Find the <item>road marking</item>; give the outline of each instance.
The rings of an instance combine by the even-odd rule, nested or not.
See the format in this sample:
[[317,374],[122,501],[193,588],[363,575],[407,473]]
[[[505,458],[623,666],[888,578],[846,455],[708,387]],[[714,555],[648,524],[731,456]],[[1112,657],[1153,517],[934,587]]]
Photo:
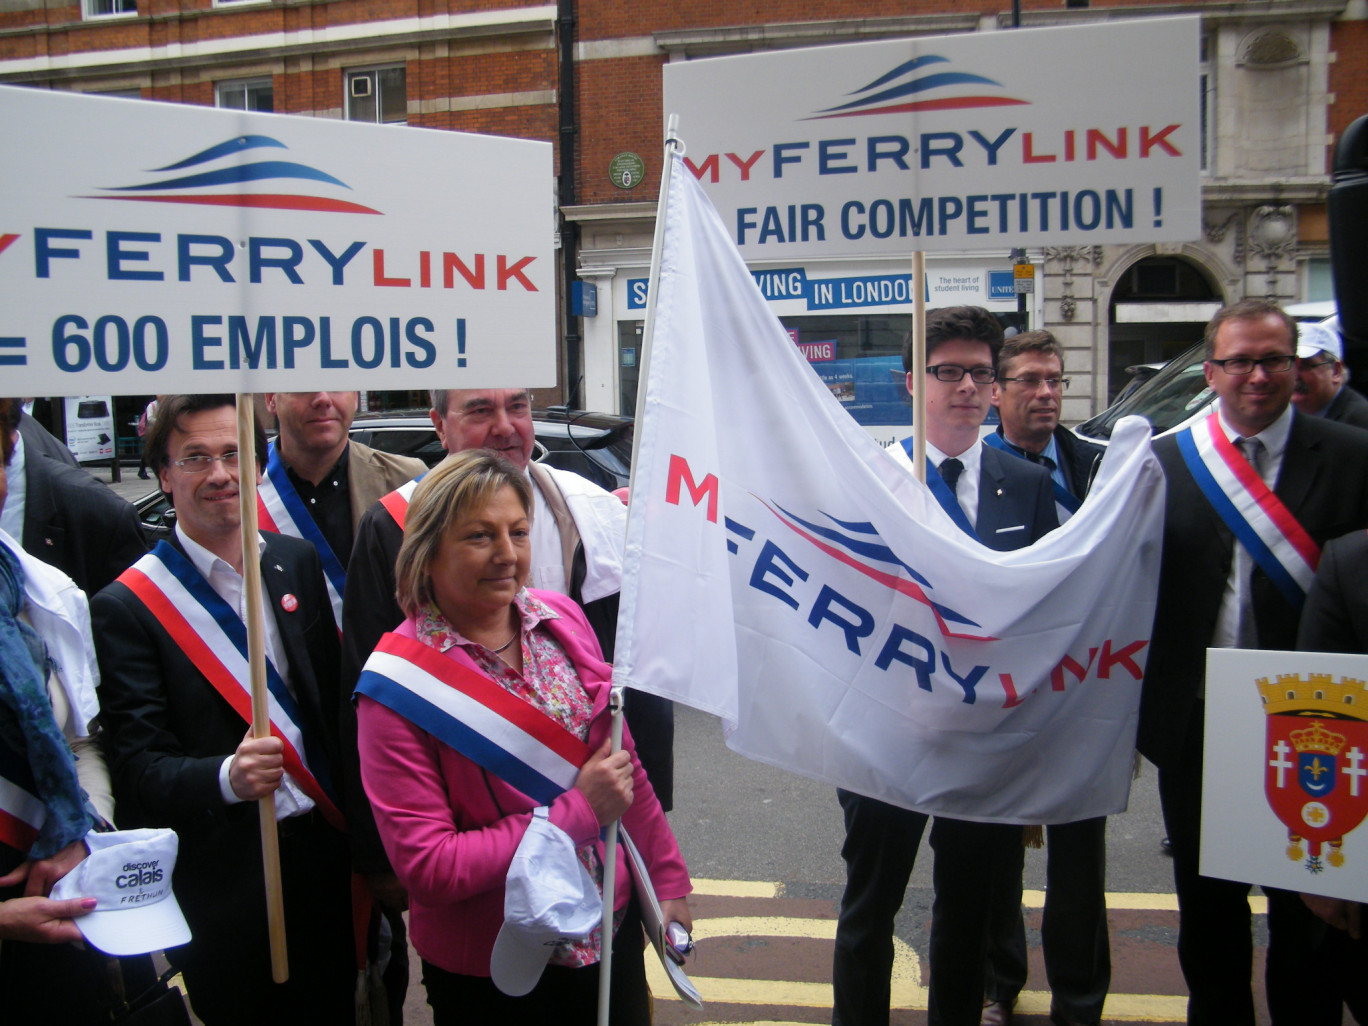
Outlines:
[[712,896],[755,898],[777,898],[781,892],[782,884],[760,881],[726,880],[693,878],[694,894]]

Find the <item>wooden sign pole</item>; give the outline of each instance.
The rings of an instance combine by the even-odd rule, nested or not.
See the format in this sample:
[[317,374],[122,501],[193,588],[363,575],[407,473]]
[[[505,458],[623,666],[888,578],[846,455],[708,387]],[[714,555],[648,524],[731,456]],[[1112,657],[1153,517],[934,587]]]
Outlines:
[[[267,695],[260,559],[258,553],[258,530],[257,491],[258,465],[255,444],[256,431],[253,394],[240,392],[236,397],[243,574],[246,597],[246,621],[251,682],[252,736],[257,739],[270,736],[269,708]],[[285,983],[289,976],[274,792],[258,801],[273,980],[277,983]]]
[[912,337],[913,363],[913,388],[912,397],[913,403],[914,449],[912,460],[915,477],[924,484],[926,480],[925,459],[926,383],[926,270],[924,250],[912,253],[912,287],[914,296]]

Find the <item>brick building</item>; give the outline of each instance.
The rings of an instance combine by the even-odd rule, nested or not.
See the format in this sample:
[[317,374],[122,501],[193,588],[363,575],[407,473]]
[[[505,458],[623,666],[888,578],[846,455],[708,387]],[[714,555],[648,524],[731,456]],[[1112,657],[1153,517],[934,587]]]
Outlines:
[[[540,5],[509,0],[0,0],[0,83],[550,140],[557,146],[563,268],[562,381],[571,399],[593,409],[631,410],[662,149],[661,70],[666,62],[759,50],[950,33],[1003,31],[1011,24],[1010,5],[944,0],[872,0],[735,2],[662,0],[646,5],[576,0]],[[1028,252],[1040,285],[1028,308],[1031,325],[1050,327],[1067,345],[1073,387],[1065,401],[1066,420],[1077,421],[1104,407],[1132,364],[1170,358],[1195,339],[1214,305],[1252,294],[1289,302],[1330,298],[1325,209],[1330,154],[1341,131],[1368,108],[1368,0],[1268,0],[1172,3],[1094,0],[1022,0],[1024,27],[1182,13],[1202,15],[1203,227],[1202,238],[1182,244],[1048,248]],[[908,304],[873,304],[813,313],[803,298],[776,292],[773,309],[800,340],[835,340],[839,356],[892,355],[911,321]],[[932,256],[928,270],[986,282],[990,271],[1010,266],[1006,250]],[[870,260],[811,267],[809,281],[837,274],[906,274],[906,261]],[[577,279],[597,285],[598,313],[591,318],[570,315],[570,284]],[[1017,304],[980,299],[1010,320]]]

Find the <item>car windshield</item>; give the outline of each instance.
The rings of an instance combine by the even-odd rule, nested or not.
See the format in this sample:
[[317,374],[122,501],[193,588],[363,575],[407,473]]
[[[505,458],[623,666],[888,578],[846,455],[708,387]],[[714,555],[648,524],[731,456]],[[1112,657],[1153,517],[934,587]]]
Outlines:
[[1203,363],[1203,345],[1197,344],[1169,363],[1141,388],[1076,429],[1084,437],[1109,439],[1118,421],[1125,416],[1138,415],[1149,421],[1153,434],[1159,434],[1181,424],[1214,400],[1215,395],[1205,382]]

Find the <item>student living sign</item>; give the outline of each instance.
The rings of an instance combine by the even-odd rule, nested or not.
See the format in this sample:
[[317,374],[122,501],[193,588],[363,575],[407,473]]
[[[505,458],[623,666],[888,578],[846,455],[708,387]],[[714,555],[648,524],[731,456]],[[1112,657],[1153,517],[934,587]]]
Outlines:
[[374,388],[540,386],[555,384],[551,146],[547,143],[0,87],[0,122],[6,126],[6,165],[0,199],[0,368],[12,394],[109,394]]
[[677,114],[689,169],[699,178],[746,260],[1048,245],[1102,244],[1192,239],[1200,233],[1198,18],[1178,16],[1058,28],[985,32],[807,49],[673,63],[664,69],[664,113]]

